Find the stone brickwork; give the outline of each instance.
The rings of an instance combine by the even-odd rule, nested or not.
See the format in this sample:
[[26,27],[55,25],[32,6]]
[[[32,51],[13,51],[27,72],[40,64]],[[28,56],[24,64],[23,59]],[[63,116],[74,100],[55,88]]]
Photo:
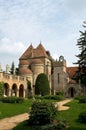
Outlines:
[[0,82],[3,82],[4,84],[4,94],[2,95],[7,96],[13,96],[22,97],[26,97],[27,95],[27,86],[26,77],[14,75],[12,75],[8,73],[6,73],[0,72]]

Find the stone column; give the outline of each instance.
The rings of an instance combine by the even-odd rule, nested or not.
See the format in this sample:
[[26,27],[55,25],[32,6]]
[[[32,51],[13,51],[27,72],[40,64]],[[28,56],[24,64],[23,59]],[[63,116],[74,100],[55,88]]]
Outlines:
[[15,96],[19,97],[19,89],[17,89],[17,95]]
[[12,92],[11,88],[10,90],[9,88],[9,96],[11,96]]
[[23,94],[24,99],[26,95],[26,89],[24,89]]

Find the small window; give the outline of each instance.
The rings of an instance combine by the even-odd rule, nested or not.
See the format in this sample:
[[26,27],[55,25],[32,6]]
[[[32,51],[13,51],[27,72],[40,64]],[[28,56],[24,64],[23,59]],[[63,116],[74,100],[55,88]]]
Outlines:
[[58,72],[58,85],[60,82],[60,74]]

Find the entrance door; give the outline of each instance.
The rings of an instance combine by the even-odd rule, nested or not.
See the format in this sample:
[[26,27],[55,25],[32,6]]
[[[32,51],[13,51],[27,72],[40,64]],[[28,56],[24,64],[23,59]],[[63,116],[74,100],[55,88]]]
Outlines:
[[70,89],[69,87],[68,93],[69,97],[74,97],[75,95],[75,88],[71,87]]

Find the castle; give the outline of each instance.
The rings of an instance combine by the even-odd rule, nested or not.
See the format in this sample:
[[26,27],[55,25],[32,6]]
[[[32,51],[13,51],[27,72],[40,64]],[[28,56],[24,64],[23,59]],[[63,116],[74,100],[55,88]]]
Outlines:
[[80,95],[81,91],[80,83],[76,83],[76,81],[72,79],[78,69],[78,67],[67,67],[66,62],[66,61],[62,55],[61,57],[60,55],[59,60],[54,60],[51,56],[49,51],[46,51],[42,44],[40,43],[35,49],[32,45],[32,43],[22,55],[19,59],[19,75],[15,75],[15,72],[13,75],[9,73],[10,68],[9,68],[8,64],[6,67],[6,71],[4,74],[1,70],[1,65],[0,68],[0,81],[3,81],[4,83],[4,95],[9,96],[14,96],[12,95],[19,97],[26,97],[28,96],[27,79],[31,84],[31,92],[28,94],[35,94],[35,84],[37,77],[40,73],[45,73],[47,76],[49,81],[50,87],[50,94],[56,94],[56,92],[63,92],[66,97],[73,97],[79,95]]
[[32,45],[32,44],[30,45],[20,58],[19,61],[19,75],[27,77],[27,78],[31,83],[31,85],[34,92],[34,87],[37,76],[41,73],[45,73],[47,75],[50,85],[51,94],[54,94],[59,91],[65,93],[63,94],[67,97],[73,97],[79,94],[80,90],[79,89],[79,84],[76,83],[72,78],[77,70],[78,70],[78,67],[67,67],[66,62],[66,61],[63,56],[60,56],[58,61],[53,59],[52,58],[49,51],[46,51],[42,44],[40,43],[35,49]]

